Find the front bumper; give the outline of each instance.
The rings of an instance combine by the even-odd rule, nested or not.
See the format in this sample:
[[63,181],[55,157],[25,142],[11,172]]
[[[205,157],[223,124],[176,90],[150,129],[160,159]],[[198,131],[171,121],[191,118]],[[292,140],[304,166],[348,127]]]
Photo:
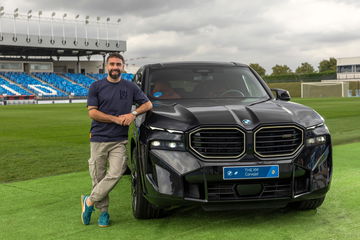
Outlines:
[[[267,207],[282,207],[291,202],[324,197],[331,184],[332,167],[332,161],[331,144],[304,149],[294,158],[282,160],[260,160],[252,155],[237,162],[220,161],[216,162],[206,162],[200,160],[189,152],[158,150],[147,151],[147,167],[143,175],[144,192],[147,200],[156,206],[163,208],[193,204],[200,204],[206,207],[214,206],[223,209],[229,206],[236,206],[236,208]],[[265,165],[279,165],[279,178],[261,179],[223,180],[223,166],[263,166]]]

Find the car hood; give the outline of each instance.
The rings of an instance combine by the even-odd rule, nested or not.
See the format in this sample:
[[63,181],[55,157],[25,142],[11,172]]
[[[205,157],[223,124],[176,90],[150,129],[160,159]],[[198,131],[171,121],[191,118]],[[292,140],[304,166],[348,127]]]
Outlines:
[[252,98],[246,98],[242,99],[223,99],[213,100],[206,99],[180,100],[176,100],[176,103],[167,101],[155,101],[153,109],[147,116],[147,124],[150,126],[169,129],[185,131],[200,125],[219,126],[239,125],[248,130],[254,129],[259,125],[297,124],[306,127],[314,126],[323,122],[323,118],[316,112],[312,109],[303,105],[291,102],[287,102],[278,100],[255,100]]

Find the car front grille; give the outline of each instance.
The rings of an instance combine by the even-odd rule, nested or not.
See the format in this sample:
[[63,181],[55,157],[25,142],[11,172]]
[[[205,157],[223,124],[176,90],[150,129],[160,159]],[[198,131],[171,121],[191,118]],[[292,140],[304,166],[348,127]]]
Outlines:
[[245,151],[245,135],[240,129],[234,128],[201,128],[189,134],[190,147],[195,153],[204,158],[227,159],[239,158]]
[[300,149],[303,144],[303,130],[295,126],[270,126],[266,127],[262,127],[255,132],[254,140],[255,138],[255,153],[261,157],[276,157],[289,156],[294,154]]

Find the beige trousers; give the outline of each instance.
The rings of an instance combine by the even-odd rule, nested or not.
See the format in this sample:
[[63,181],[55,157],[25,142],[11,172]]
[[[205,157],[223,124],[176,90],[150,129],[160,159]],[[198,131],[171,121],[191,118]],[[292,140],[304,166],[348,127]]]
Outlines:
[[125,145],[127,142],[127,140],[119,142],[90,142],[91,154],[89,161],[88,159],[89,166],[89,170],[92,181],[92,191],[90,195],[90,200],[95,202],[95,207],[103,211],[108,211],[109,202],[109,198],[108,193],[113,189],[124,173],[126,169],[126,149]]

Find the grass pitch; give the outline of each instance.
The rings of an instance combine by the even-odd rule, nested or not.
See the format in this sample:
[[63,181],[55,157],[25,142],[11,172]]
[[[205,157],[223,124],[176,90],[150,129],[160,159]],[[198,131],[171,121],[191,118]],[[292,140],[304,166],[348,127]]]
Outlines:
[[[83,171],[87,170],[87,160],[89,156],[89,138],[90,120],[87,115],[85,104],[52,104],[50,105],[18,105],[0,106],[0,182],[8,182],[35,178],[79,171]],[[334,144],[342,144],[360,141],[360,129],[359,125],[360,119],[360,98],[338,98],[332,99],[322,98],[316,99],[295,99],[294,101],[313,107],[317,111],[324,117],[328,126],[329,126]]]
[[333,144],[342,144],[354,142],[360,142],[360,129],[359,125],[360,121],[360,98],[326,98],[302,99],[294,99],[294,101],[305,105],[313,108],[325,118],[325,122],[329,128],[331,133]]
[[[90,121],[84,104],[61,104],[57,105],[36,105],[0,106],[0,183],[0,217],[0,239],[8,240],[17,239],[149,239],[260,239],[268,240],[276,239],[337,239],[360,239],[360,207],[358,203],[360,182],[360,143],[334,146],[334,174],[331,188],[323,205],[316,211],[297,212],[290,209],[256,210],[224,212],[205,212],[198,208],[180,209],[167,218],[148,221],[140,221],[132,218],[130,195],[130,178],[125,176],[111,194],[111,211],[112,227],[100,230],[96,223],[99,212],[95,212],[90,226],[82,226],[80,218],[80,195],[90,191],[90,179],[87,170],[87,160],[89,156],[88,137]],[[341,144],[360,141],[360,129],[357,125],[360,121],[360,98],[339,99],[295,99],[295,101],[314,108],[325,118],[335,144]],[[20,182],[19,180],[37,178]]]
[[87,116],[86,106],[83,104],[55,104],[50,105],[18,105],[0,106],[0,182],[28,179],[70,172],[85,170],[87,166],[86,159],[89,153],[88,140],[90,124],[90,120]]
[[289,209],[257,210],[222,212],[205,212],[199,208],[180,209],[164,219],[146,220],[137,220],[132,217],[130,195],[130,178],[126,175],[111,193],[111,200],[110,213],[113,225],[108,228],[99,228],[96,223],[99,212],[94,212],[90,226],[83,226],[80,219],[80,194],[90,192],[90,179],[86,171],[5,184],[0,184],[1,203],[0,208],[0,239],[8,240],[23,239],[70,239],[147,239],[151,240],[168,239],[219,239],[236,240],[240,239],[273,240],[306,240],[310,239],[329,240],[355,240],[360,239],[360,208],[359,201],[360,175],[360,143],[347,144],[334,147],[334,172],[332,185],[323,205],[316,210],[302,212]]

